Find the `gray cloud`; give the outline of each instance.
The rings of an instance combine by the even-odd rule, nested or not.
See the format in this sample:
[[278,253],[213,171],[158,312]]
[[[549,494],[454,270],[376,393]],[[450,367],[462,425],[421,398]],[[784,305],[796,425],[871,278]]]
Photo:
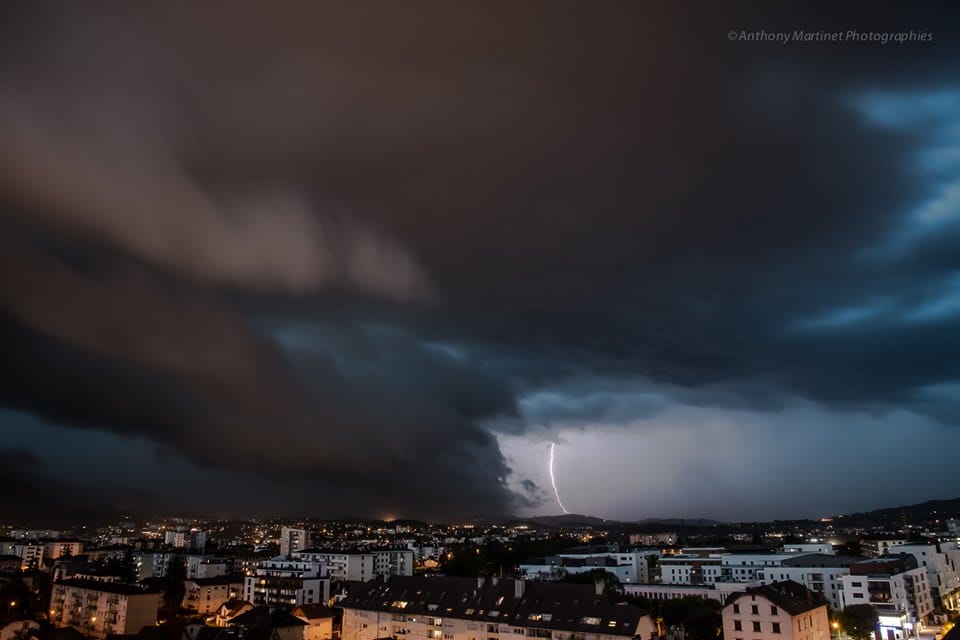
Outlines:
[[[935,114],[923,96],[951,96],[957,39],[946,31],[924,47],[764,47],[726,41],[730,28],[800,28],[811,18],[764,6],[702,11],[694,21],[639,4],[607,9],[551,4],[549,21],[536,7],[395,6],[374,14],[357,7],[239,4],[226,14],[211,6],[120,5],[113,7],[3,7],[0,48],[0,154],[0,332],[6,356],[0,367],[2,403],[67,425],[149,440],[208,473],[254,474],[272,487],[322,486],[365,511],[402,507],[416,513],[494,512],[543,498],[524,482],[527,469],[506,462],[491,431],[536,440],[532,425],[634,424],[679,406],[778,412],[807,400],[834,412],[911,410],[956,424],[956,284],[958,227],[950,222],[954,141],[943,133],[956,105],[940,99]],[[877,11],[867,17],[831,12],[816,27],[900,29],[906,17]],[[926,9],[916,9],[915,24],[954,28]],[[917,214],[938,211],[936,233],[917,227]]]

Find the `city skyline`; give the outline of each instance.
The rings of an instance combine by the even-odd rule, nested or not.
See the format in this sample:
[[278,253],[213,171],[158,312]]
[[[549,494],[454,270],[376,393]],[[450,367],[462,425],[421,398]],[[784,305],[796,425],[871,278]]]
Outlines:
[[[453,520],[485,515],[575,513],[620,520],[683,517],[737,521],[812,518],[957,496],[956,451],[960,449],[960,101],[958,26],[946,7],[814,11],[757,5],[688,9],[635,3],[598,8],[575,3],[515,6],[436,4],[367,8],[316,4],[197,6],[12,4],[0,11],[0,266],[0,483],[0,511],[18,518],[147,511],[239,517],[296,514]],[[795,32],[888,34],[880,38],[767,38]]]

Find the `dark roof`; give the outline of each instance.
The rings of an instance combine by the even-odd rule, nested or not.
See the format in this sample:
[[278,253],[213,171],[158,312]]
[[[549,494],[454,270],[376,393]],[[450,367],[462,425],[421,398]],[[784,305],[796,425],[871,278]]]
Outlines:
[[252,604],[245,600],[237,598],[231,599],[222,604],[220,608],[226,607],[227,611],[231,612],[236,611],[243,607],[244,605],[248,605],[252,606]]
[[335,617],[337,612],[332,608],[319,604],[305,604],[294,607],[294,612],[299,611],[306,617],[309,619],[330,618]]
[[885,555],[877,558],[867,559],[850,566],[851,575],[891,575],[904,572],[913,569],[918,568],[918,563],[915,557],[911,554],[904,554],[895,555]]
[[308,624],[301,619],[296,617],[289,613],[282,611],[271,612],[270,607],[264,605],[260,605],[240,615],[235,617],[228,622],[229,626],[244,627],[251,629],[260,628],[265,628],[302,627]]
[[866,559],[861,556],[845,556],[814,553],[816,554],[807,554],[783,560],[783,566],[800,567],[818,567],[822,568],[835,567],[848,567],[855,563]]
[[599,633],[606,635],[633,636],[645,612],[633,605],[613,603],[606,594],[597,594],[595,585],[521,581],[522,593],[518,598],[516,581],[488,579],[481,582],[473,578],[408,576],[393,576],[386,582],[375,580],[353,585],[345,599],[339,603],[339,607],[388,612],[432,615],[537,628]]
[[141,595],[155,593],[159,592],[145,587],[139,584],[131,584],[119,582],[101,581],[89,579],[70,578],[62,580],[56,582],[55,585],[62,585],[99,591],[124,595]]
[[808,611],[816,609],[827,604],[819,595],[797,582],[787,580],[757,587],[748,588],[745,592],[734,593],[727,599],[725,607],[731,606],[738,601],[756,596],[762,596],[780,608],[795,616]]

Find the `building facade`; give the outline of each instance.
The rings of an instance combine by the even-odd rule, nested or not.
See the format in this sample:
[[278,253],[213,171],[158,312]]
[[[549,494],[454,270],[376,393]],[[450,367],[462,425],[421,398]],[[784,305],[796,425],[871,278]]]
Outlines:
[[657,632],[653,620],[636,606],[614,603],[603,591],[602,586],[530,581],[441,577],[417,577],[394,576],[385,581],[376,580],[354,585],[339,605],[343,609],[342,640],[374,640],[386,638],[401,640],[411,637],[439,640],[516,640],[532,638],[559,640],[612,640],[637,637],[647,640]]
[[254,576],[244,577],[243,599],[256,605],[264,605],[287,608],[299,605],[327,603],[330,595],[330,579],[321,575],[321,566],[316,563],[285,560],[280,558],[262,563]]
[[144,591],[139,586],[92,580],[71,579],[53,584],[49,616],[51,623],[59,627],[72,627],[89,638],[101,640],[112,634],[134,634],[145,626],[156,624],[158,610],[160,605],[160,593]]
[[723,625],[723,639],[728,640],[830,640],[830,627],[826,602],[813,592],[796,582],[785,581],[748,589],[744,592],[731,595],[722,611]]

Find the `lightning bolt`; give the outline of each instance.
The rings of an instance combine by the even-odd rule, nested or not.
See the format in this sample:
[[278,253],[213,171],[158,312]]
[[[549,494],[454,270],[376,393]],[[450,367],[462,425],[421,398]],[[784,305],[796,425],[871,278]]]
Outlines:
[[566,509],[561,500],[557,486],[554,471],[554,457],[555,443],[551,441],[550,445],[549,468],[549,473],[552,486],[555,493],[556,500],[561,509],[564,514],[569,514],[570,512]]

